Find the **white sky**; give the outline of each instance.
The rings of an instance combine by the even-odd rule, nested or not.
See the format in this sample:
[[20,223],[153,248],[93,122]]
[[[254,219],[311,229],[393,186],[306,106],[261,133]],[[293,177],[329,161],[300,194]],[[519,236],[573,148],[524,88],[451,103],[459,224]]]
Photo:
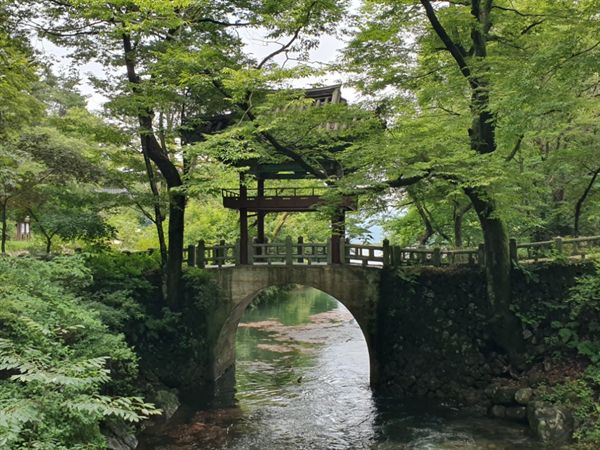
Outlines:
[[[88,108],[95,111],[101,111],[104,103],[107,99],[101,94],[89,83],[88,75],[92,74],[96,77],[105,78],[107,74],[102,65],[95,63],[91,63],[80,66],[76,66],[68,57],[69,49],[59,47],[44,39],[34,39],[33,43],[34,47],[53,60],[53,68],[56,73],[65,72],[76,68],[82,81],[79,87],[82,94],[88,98]],[[340,50],[344,47],[344,42],[338,37],[331,35],[321,37],[318,47],[309,52],[309,62],[314,63],[315,67],[320,67],[335,62]],[[264,32],[258,29],[240,29],[239,33],[246,44],[245,46],[247,53],[259,60],[280,47],[276,44],[264,42]],[[345,82],[342,75],[333,73],[327,76],[316,78],[306,78],[293,83],[295,87],[308,87],[315,84],[336,84]],[[350,87],[343,87],[343,97],[352,102],[358,100],[358,93]],[[360,0],[351,0],[350,11],[355,11],[358,7]],[[280,55],[274,60],[280,64],[285,61],[285,56]],[[287,62],[288,67],[297,64],[294,60]],[[287,42],[283,38],[280,42]]]

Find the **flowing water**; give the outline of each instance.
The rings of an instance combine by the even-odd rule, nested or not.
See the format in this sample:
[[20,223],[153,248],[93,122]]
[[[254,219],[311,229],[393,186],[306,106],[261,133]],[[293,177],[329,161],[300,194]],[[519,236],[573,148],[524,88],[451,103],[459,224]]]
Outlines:
[[192,410],[184,408],[166,425],[150,431],[142,440],[141,449],[223,449],[250,450],[317,449],[535,449],[542,448],[530,436],[525,426],[468,415],[452,408],[418,402],[410,404],[375,396],[369,386],[369,364],[367,348],[361,331],[349,312],[334,299],[319,291],[309,288],[298,288],[280,295],[277,300],[256,306],[246,312],[237,332],[237,347],[236,390],[234,403],[224,403],[205,410]]

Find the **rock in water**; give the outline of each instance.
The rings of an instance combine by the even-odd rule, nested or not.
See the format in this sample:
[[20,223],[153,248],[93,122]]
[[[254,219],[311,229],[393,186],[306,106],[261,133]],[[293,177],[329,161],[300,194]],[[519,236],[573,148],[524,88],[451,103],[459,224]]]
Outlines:
[[528,404],[527,411],[527,416],[530,428],[541,441],[545,443],[562,444],[570,440],[573,432],[574,424],[573,417],[569,411],[562,407],[554,405],[548,402],[535,401]]

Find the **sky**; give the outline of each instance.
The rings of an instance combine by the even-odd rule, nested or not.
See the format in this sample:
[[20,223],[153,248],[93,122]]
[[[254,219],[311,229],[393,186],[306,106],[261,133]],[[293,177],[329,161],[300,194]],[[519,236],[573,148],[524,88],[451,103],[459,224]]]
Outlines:
[[[102,65],[95,63],[88,63],[77,68],[82,81],[79,87],[80,91],[88,100],[88,109],[98,112],[102,110],[102,106],[108,99],[95,90],[88,80],[88,75],[91,74],[97,77],[105,78],[106,72]],[[340,50],[344,47],[344,40],[334,35],[323,35],[320,40],[318,47],[309,52],[309,61],[317,66],[320,66],[335,62]],[[245,42],[246,53],[253,55],[258,61],[280,47],[276,44],[264,42],[265,30],[243,28],[239,30],[240,35]],[[57,46],[45,39],[35,38],[33,41],[34,47],[52,59],[54,72],[67,72],[77,66],[68,58],[69,50]],[[344,82],[344,77],[340,74],[333,74],[322,77],[303,79],[293,83],[294,87],[309,87],[314,84],[336,84]],[[343,89],[343,95],[350,103],[358,100],[358,93],[346,85]],[[361,0],[351,0],[350,12],[356,11]],[[286,60],[282,54],[274,60],[281,64]],[[291,61],[286,64],[291,66],[297,63]],[[286,42],[283,38],[280,42]]]

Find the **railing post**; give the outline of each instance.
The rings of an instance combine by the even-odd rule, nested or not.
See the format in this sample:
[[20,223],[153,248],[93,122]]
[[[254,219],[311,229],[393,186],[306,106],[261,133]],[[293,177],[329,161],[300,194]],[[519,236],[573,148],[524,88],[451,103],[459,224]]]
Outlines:
[[392,247],[392,256],[391,260],[392,266],[397,267],[401,266],[402,262],[402,256],[401,247],[396,245]]
[[297,252],[299,256],[297,261],[300,265],[301,264],[304,262],[303,253],[304,255],[304,248],[302,244],[304,243],[303,238],[302,236],[299,236],[297,240],[298,245],[297,248]]
[[187,263],[189,267],[194,267],[195,265],[195,249],[194,245],[190,245],[188,246],[187,255]]
[[433,249],[432,260],[433,265],[438,267],[441,266],[441,249],[438,247],[437,247]]
[[[423,253],[420,253],[419,260],[420,264],[425,265],[427,262],[427,255],[424,251]],[[426,247],[423,245],[419,245],[419,250],[426,250]]]
[[249,238],[248,243],[247,260],[247,264],[252,265],[254,264],[254,251],[253,240],[250,240]]
[[559,255],[562,255],[563,251],[563,239],[560,237],[556,237],[558,238],[555,238],[554,242],[556,250]]
[[485,245],[483,244],[479,244],[478,249],[478,258],[479,266],[482,268],[484,268],[486,264],[485,259]]
[[391,257],[390,252],[390,247],[389,240],[384,238],[383,243],[383,266],[386,267],[390,265],[390,261]]
[[238,239],[235,241],[234,250],[233,248],[234,264],[237,266],[241,265],[240,264],[240,239]]
[[349,264],[350,262],[349,254],[350,250],[350,238],[340,239],[340,263],[343,264]]
[[225,264],[226,262],[227,253],[226,244],[225,240],[221,239],[219,244],[220,246],[220,254],[219,254],[221,265]]
[[509,241],[509,250],[510,260],[516,263],[518,260],[517,243],[516,239],[512,238]]
[[293,252],[292,240],[291,236],[287,236],[285,242],[286,253],[285,256],[286,265],[292,265],[293,263],[293,257],[292,250]]
[[[327,247],[326,251],[327,255],[327,259],[326,260],[328,265],[331,265],[333,260],[332,253],[333,255],[333,249],[332,240],[330,236],[327,240]],[[343,245],[341,242],[340,243],[340,245]],[[343,263],[343,262],[344,261],[340,262]]]
[[214,244],[213,247],[213,252],[212,257],[213,261],[213,265],[218,266],[219,266],[219,253],[218,244]]
[[205,244],[204,240],[199,240],[196,249],[196,263],[198,267],[204,268],[206,264],[205,257]]

